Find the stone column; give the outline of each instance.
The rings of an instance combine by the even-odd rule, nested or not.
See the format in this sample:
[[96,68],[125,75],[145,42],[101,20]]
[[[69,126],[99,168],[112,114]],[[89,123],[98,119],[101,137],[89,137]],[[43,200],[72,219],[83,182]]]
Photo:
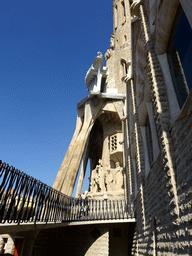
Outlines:
[[13,235],[8,235],[7,238],[8,238],[6,247],[5,252],[5,254],[13,254],[15,246],[15,240]]
[[105,228],[100,228],[101,232],[101,236],[94,241],[89,248],[85,254],[85,256],[99,256],[97,255],[108,256],[109,254],[109,231],[107,227]]
[[98,100],[94,98],[92,99],[94,100],[90,100],[85,103],[84,110],[84,118],[82,127],[79,132],[73,144],[73,147],[68,149],[69,152],[70,150],[70,154],[67,153],[69,157],[65,157],[60,170],[63,174],[60,188],[59,189],[61,192],[69,196],[71,196],[72,195],[80,165],[88,140],[90,132],[94,124],[94,122],[101,108],[102,104],[102,100]]
[[88,142],[85,150],[83,158],[82,163],[80,174],[77,187],[75,195],[76,198],[78,198],[78,195],[81,194],[83,186],[85,174],[87,166],[88,158],[88,148],[89,142]]
[[4,239],[0,236],[0,254],[1,254],[3,247],[4,243]]
[[30,231],[29,233],[28,231],[24,238],[24,242],[22,251],[21,256],[32,256],[33,247],[37,234],[38,236],[39,231]]
[[80,109],[78,112],[78,114],[76,124],[76,128],[72,139],[66,154],[60,168],[55,180],[54,185],[53,183],[53,188],[60,191],[61,190],[62,182],[62,181],[65,177],[67,168],[68,168],[68,164],[70,163],[70,160],[73,154],[75,144],[77,137],[78,136],[80,131],[82,127],[83,121],[82,123],[83,110],[85,109]]

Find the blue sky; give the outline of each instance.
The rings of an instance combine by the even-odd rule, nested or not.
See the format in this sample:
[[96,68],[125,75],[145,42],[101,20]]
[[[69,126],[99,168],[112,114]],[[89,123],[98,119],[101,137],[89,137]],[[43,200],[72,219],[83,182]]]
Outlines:
[[0,33],[1,37],[0,50],[0,73],[1,105],[0,112],[1,122],[0,126],[1,136],[1,160],[34,177],[51,186],[53,183],[74,132],[76,123],[76,104],[87,95],[84,79],[87,71],[92,64],[99,50],[104,54],[110,45],[110,36],[112,32],[112,0],[79,0],[69,1],[59,0],[55,1],[47,0],[1,0],[0,5]]

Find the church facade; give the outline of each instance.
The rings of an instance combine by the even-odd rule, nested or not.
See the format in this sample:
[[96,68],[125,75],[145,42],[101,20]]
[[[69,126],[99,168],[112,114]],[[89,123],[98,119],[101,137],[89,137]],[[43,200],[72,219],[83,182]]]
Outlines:
[[128,181],[128,195],[134,206],[137,220],[132,251],[133,255],[191,255],[191,216],[192,211],[191,206],[191,178],[192,158],[191,143],[192,133],[191,126],[192,122],[191,107],[192,83],[190,58],[192,58],[192,34],[191,30],[192,22],[191,16],[192,12],[192,4],[188,1],[165,1],[134,1],[131,5],[131,12],[132,16],[131,25],[132,51],[132,74],[125,82],[127,87],[126,101],[127,107],[126,132],[125,136],[127,144],[125,148],[126,170]]
[[[85,77],[85,84],[87,88],[87,96],[77,104],[77,120],[75,132],[54,183],[53,188],[71,197],[77,181],[76,197],[81,194],[88,162],[90,167],[89,189],[86,195],[88,200],[125,200],[135,219],[135,223],[120,223],[91,225],[67,227],[53,230],[42,231],[36,237],[33,255],[51,255],[55,253],[55,247],[62,248],[64,255],[133,255],[137,256],[150,255],[166,256],[175,255],[192,255],[192,85],[192,2],[188,0],[114,0],[112,4],[113,12],[113,33],[110,40],[110,47],[104,56],[99,51]],[[106,66],[102,63],[105,57]]]
[[[56,179],[53,187],[71,196],[82,159],[81,171],[76,196],[81,192],[87,161],[90,160],[90,183],[88,197],[101,199],[105,196],[116,199],[127,198],[130,207],[134,209],[136,224],[131,251],[133,255],[191,255],[192,217],[192,190],[191,186],[192,150],[192,78],[191,74],[192,66],[192,3],[188,0],[151,0],[143,1],[113,0],[114,29],[111,39],[110,49],[105,53],[106,67],[103,67],[103,57],[100,52],[87,73],[85,81],[89,95],[78,105],[78,115],[76,131]],[[70,150],[75,156],[71,155]]]

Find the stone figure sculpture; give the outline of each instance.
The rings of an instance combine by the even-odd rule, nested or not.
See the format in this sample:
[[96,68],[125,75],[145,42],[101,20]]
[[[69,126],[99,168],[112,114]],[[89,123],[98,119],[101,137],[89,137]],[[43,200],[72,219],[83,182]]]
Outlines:
[[90,191],[94,193],[96,192],[105,191],[106,191],[105,186],[105,174],[103,168],[101,159],[100,158],[99,163],[96,167],[96,168],[92,170],[91,174]]
[[114,189],[114,178],[113,171],[109,169],[108,168],[106,175],[106,179],[107,191],[113,191]]
[[121,167],[119,162],[116,162],[115,175],[115,190],[119,190],[123,189],[124,184],[124,180],[123,178],[124,174],[123,172],[123,168]]
[[100,190],[99,181],[99,171],[98,164],[95,169],[92,170],[91,175],[90,187],[90,191],[94,193],[99,191]]

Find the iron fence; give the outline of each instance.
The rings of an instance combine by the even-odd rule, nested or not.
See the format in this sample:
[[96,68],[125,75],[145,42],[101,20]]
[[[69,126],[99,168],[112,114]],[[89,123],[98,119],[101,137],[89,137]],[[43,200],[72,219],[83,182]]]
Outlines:
[[0,223],[8,223],[37,222],[61,222],[68,221],[91,220],[124,219],[133,218],[133,211],[128,205],[126,200],[97,200],[77,198],[69,197],[56,190],[36,179],[22,172],[7,164],[0,161]]

